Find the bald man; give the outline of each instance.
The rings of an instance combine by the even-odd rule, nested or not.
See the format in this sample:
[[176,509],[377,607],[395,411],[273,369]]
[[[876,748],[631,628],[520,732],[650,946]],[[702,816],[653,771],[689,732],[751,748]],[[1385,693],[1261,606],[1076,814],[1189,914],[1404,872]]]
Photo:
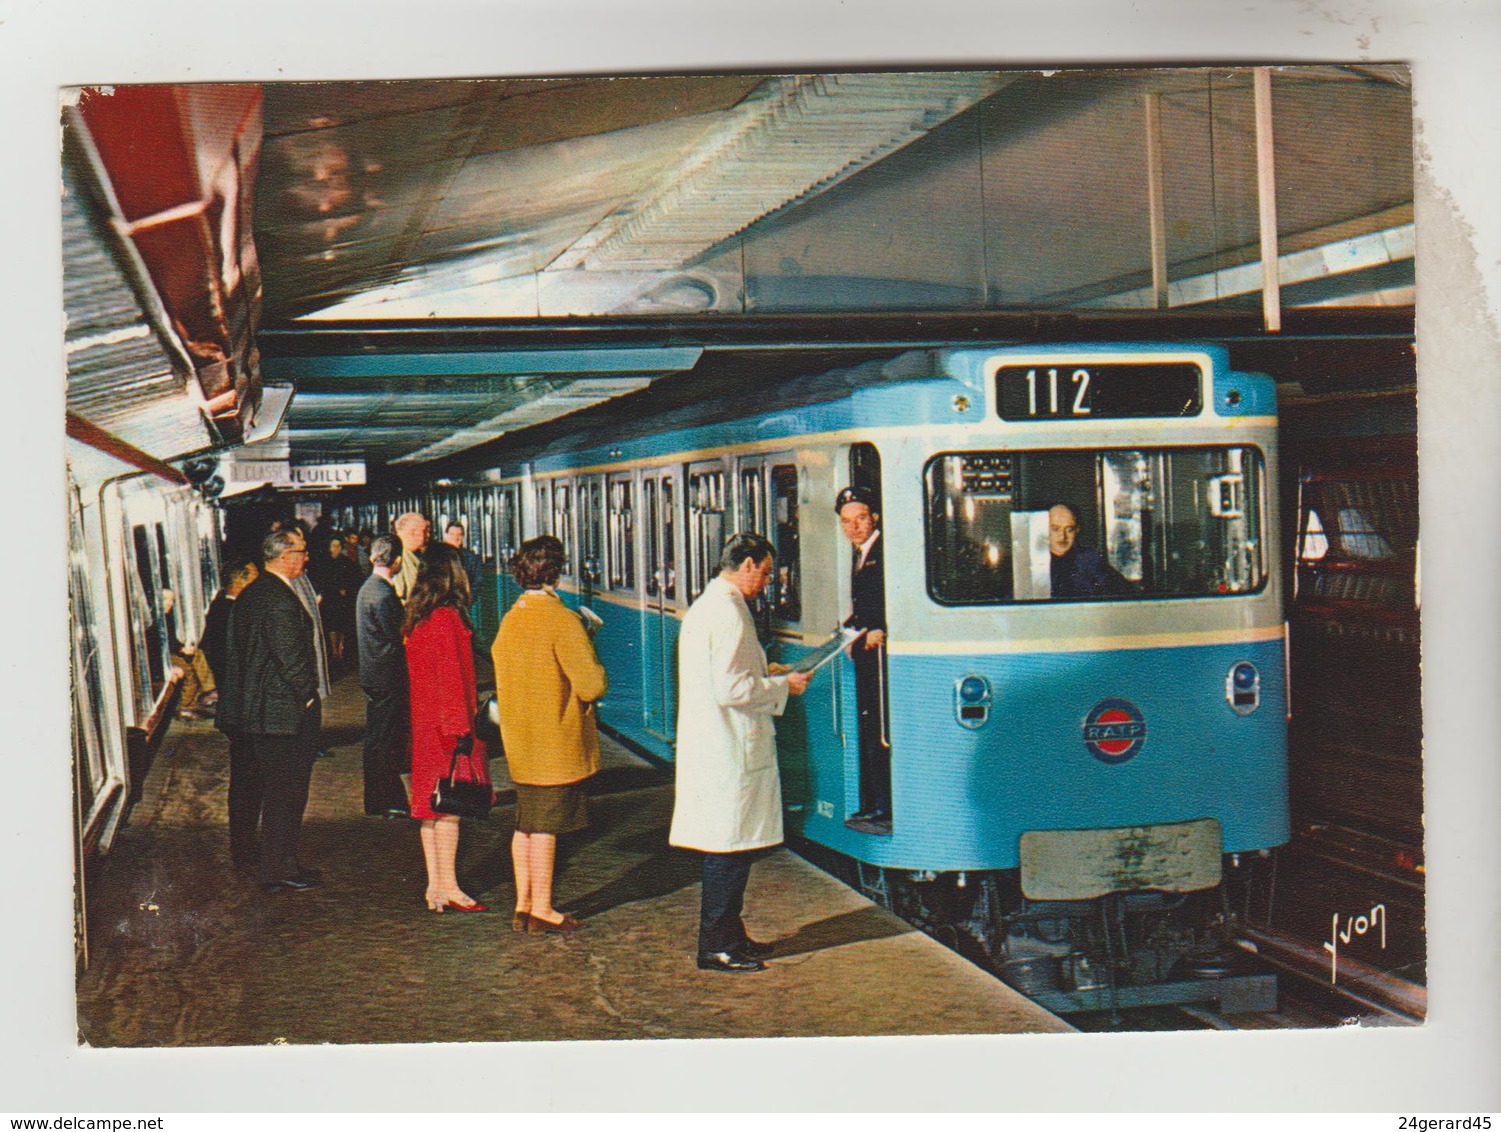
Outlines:
[[397,597],[405,604],[415,583],[421,564],[421,554],[428,544],[431,532],[431,522],[420,513],[410,512],[400,516],[393,525],[393,532],[401,542],[400,569],[391,580]]
[[1049,546],[1051,554],[1051,596],[1055,598],[1087,598],[1119,596],[1133,592],[1131,585],[1109,565],[1098,551],[1078,544],[1079,522],[1076,514],[1068,505],[1058,504],[1049,509]]

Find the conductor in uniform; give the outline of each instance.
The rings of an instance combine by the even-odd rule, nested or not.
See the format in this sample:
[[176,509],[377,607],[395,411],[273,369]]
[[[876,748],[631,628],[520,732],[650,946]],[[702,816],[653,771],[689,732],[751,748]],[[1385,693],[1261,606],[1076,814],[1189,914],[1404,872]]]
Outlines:
[[304,536],[293,528],[271,532],[262,543],[263,573],[241,592],[230,613],[227,637],[226,681],[221,687],[216,726],[230,735],[246,735],[258,769],[261,788],[259,878],[266,892],[314,888],[319,878],[299,865],[297,851],[321,721],[315,622],[293,586],[307,565],[308,553]]
[[700,969],[729,972],[761,971],[771,946],[748,938],[741,916],[750,868],[756,853],[783,841],[782,802],[773,717],[781,715],[790,695],[802,695],[810,677],[808,673],[771,673],[747,604],[763,591],[774,569],[774,548],[762,534],[741,534],[732,536],[720,557],[720,572],[693,603],[684,618],[679,645],[679,693],[675,803],[669,839],[672,845],[701,851],[703,877],[697,960]]
[[834,503],[843,530],[853,547],[851,583],[852,611],[844,626],[867,631],[853,647],[858,715],[860,808],[846,823],[861,832],[889,834],[891,818],[891,772],[889,747],[885,740],[885,703],[884,668],[886,637],[884,575],[877,495],[865,486],[844,487]]

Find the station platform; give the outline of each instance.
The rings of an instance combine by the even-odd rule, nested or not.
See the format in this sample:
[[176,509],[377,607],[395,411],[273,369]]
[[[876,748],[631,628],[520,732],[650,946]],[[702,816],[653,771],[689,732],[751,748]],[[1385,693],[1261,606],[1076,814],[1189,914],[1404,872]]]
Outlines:
[[[575,938],[525,936],[509,930],[514,891],[509,853],[515,794],[505,792],[487,820],[463,822],[459,863],[460,884],[496,914],[432,914],[423,905],[425,878],[416,822],[366,817],[361,808],[362,694],[349,675],[339,680],[325,711],[324,740],[335,756],[316,762],[300,855],[305,866],[322,870],[322,887],[268,896],[229,865],[226,821],[227,743],[210,722],[174,722],[111,853],[91,864],[88,880],[89,965],[77,981],[79,1039],[95,1047],[958,1034],[1071,1031],[1072,1027],[789,851],[780,849],[753,868],[745,918],[753,937],[778,942],[765,973],[733,974],[699,971],[695,963],[699,858],[666,845],[672,798],[671,774],[604,739],[604,768],[591,784],[591,826],[560,844],[556,904],[589,923]],[[491,767],[504,788],[504,762]]]

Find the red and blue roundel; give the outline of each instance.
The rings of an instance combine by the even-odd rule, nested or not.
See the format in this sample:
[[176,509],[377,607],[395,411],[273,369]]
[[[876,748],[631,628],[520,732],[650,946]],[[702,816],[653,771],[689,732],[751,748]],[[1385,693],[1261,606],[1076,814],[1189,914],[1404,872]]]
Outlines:
[[1124,699],[1112,698],[1100,701],[1088,714],[1082,728],[1085,746],[1094,757],[1107,764],[1120,764],[1132,758],[1141,750],[1147,735],[1147,727],[1143,714],[1136,705]]

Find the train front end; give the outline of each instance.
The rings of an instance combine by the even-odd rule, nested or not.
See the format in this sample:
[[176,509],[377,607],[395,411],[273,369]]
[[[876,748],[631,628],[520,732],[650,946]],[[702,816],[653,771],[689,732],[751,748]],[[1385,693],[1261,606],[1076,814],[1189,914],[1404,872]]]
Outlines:
[[1232,372],[1218,348],[1130,346],[1016,351],[952,351],[940,357],[955,388],[956,423],[894,440],[885,450],[889,723],[893,785],[890,835],[834,834],[838,848],[862,861],[923,876],[972,874],[1006,889],[987,931],[1017,938],[1019,909],[1050,909],[1065,922],[1102,897],[1160,908],[1221,889],[1227,870],[1288,840],[1286,636],[1277,551],[1275,386],[1266,377]]
[[1227,862],[1280,845],[1288,838],[1285,636],[1277,547],[1275,387],[1263,376],[1232,372],[1216,347],[1136,346],[947,352],[939,359],[953,392],[953,423],[895,434],[883,446],[889,652],[887,674],[893,822],[884,837],[810,821],[808,834],[865,863],[922,875],[1006,872],[1028,902],[1088,900],[1114,893],[1186,894],[1217,889]]

